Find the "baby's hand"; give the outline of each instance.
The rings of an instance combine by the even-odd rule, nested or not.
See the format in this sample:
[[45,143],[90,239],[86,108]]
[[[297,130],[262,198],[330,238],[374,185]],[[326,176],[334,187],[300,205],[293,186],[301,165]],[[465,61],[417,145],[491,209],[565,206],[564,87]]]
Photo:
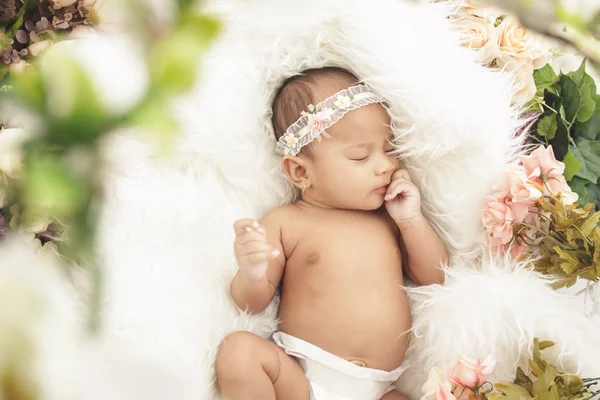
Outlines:
[[385,202],[385,206],[388,212],[393,219],[398,224],[409,221],[421,216],[420,199],[420,194],[417,188],[412,182],[409,174],[406,169],[398,169],[393,173],[391,181],[384,198]]
[[266,235],[263,227],[251,219],[240,219],[234,223],[234,229],[236,234],[236,238],[234,244],[234,249],[240,272],[247,278],[253,281],[257,281],[261,280],[265,277],[268,265],[268,261],[279,256],[280,252],[267,242]]

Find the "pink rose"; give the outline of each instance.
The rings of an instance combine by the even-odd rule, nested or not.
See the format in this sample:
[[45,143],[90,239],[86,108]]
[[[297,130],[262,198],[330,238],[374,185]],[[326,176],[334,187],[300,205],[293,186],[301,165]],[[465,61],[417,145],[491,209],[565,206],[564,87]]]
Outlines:
[[556,160],[551,145],[546,148],[542,145],[541,145],[529,155],[521,157],[521,161],[525,169],[525,171],[528,177],[538,177],[552,175],[556,174],[561,175],[564,173],[565,165],[561,162]]
[[513,226],[514,218],[512,210],[508,205],[494,197],[491,197],[486,208],[483,211],[481,217],[482,222],[487,231],[486,239],[491,247],[496,247],[507,244],[513,238]]
[[522,203],[528,205],[533,204],[542,197],[542,193],[533,182],[529,180],[524,167],[520,166],[513,166],[508,171],[508,178],[510,186],[510,192],[512,196],[512,202],[517,203]]
[[[577,201],[578,196],[570,188],[563,174],[565,169],[564,163],[556,160],[551,145],[546,148],[543,145],[539,147],[528,156],[521,157],[521,161],[530,181],[542,186],[544,194],[551,194],[555,195],[561,193],[564,204],[571,204]],[[545,185],[543,182],[544,178],[546,181]]]
[[488,375],[495,369],[496,362],[492,356],[488,356],[482,363],[479,359],[472,360],[463,356],[459,362],[449,371],[449,378],[458,385],[468,388],[473,389],[480,386],[486,382]]

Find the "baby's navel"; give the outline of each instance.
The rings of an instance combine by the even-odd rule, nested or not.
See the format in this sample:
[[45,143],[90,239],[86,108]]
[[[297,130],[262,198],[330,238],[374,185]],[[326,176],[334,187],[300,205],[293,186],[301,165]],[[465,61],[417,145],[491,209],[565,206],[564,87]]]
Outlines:
[[357,359],[353,359],[348,361],[360,367],[366,368],[367,367],[367,363],[362,360]]

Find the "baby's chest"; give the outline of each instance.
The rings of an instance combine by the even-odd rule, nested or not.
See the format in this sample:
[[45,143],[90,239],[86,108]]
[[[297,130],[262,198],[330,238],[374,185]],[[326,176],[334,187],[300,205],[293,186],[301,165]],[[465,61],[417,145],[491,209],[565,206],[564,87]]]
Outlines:
[[343,263],[344,265],[355,264],[359,265],[374,262],[394,262],[400,258],[398,230],[383,217],[378,215],[351,214],[345,215],[335,214],[330,216],[320,216],[320,218],[306,219],[300,224],[296,239],[296,244],[288,262],[307,266],[325,263],[329,265]]

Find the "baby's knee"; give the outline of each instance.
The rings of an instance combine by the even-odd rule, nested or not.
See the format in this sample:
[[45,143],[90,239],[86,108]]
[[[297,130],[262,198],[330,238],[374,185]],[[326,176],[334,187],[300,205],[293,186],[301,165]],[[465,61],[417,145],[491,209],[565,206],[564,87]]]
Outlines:
[[250,332],[240,331],[228,335],[222,342],[218,350],[215,365],[218,378],[227,377],[234,377],[238,374],[242,374],[256,362],[257,342],[258,337]]

